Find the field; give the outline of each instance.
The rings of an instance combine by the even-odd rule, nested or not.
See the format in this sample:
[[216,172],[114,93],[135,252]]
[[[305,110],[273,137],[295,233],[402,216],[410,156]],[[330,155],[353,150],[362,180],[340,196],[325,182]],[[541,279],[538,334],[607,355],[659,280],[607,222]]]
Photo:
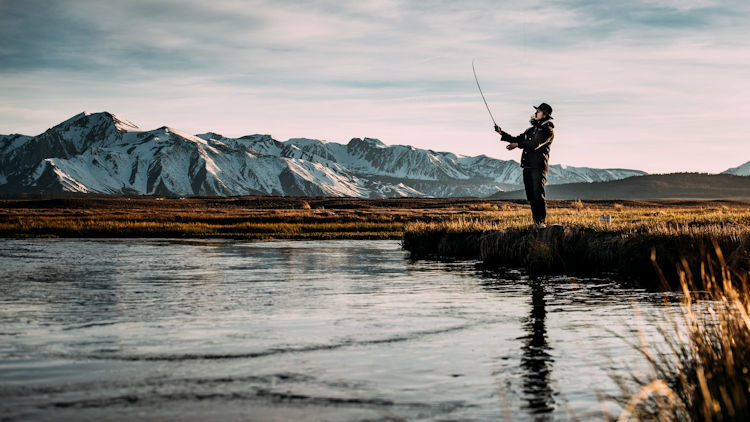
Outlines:
[[[212,237],[282,239],[331,238],[370,238],[401,239],[405,232],[444,230],[452,232],[469,232],[528,227],[531,222],[528,206],[521,201],[493,201],[473,199],[387,199],[251,197],[231,198],[146,198],[72,197],[36,198],[0,199],[0,236],[8,237],[31,236],[56,237]],[[583,227],[610,232],[631,233],[709,233],[732,236],[747,234],[750,218],[750,202],[725,201],[566,201],[549,201],[548,224]],[[612,214],[612,223],[605,226],[599,223],[600,214]]]
[[81,197],[0,200],[0,237],[184,237],[260,239],[401,239],[406,223],[421,221],[442,221],[460,217],[469,218],[482,218],[486,213],[472,201],[431,199],[379,200],[324,198],[245,197],[241,198],[188,198],[182,199]]
[[[527,267],[531,272],[618,272],[640,278],[657,276],[651,264],[652,252],[656,253],[656,263],[670,269],[684,258],[697,270],[702,253],[716,244],[726,252],[733,267],[742,270],[749,266],[747,251],[750,247],[750,201],[549,201],[548,229],[541,231],[532,228],[529,207],[522,201],[493,201],[474,199],[387,199],[258,197],[204,198],[103,197],[79,196],[50,198],[37,197],[0,199],[0,237],[127,237],[271,239],[402,239],[405,248],[415,257],[470,258],[502,265]],[[612,215],[612,223],[600,223],[601,214]]]

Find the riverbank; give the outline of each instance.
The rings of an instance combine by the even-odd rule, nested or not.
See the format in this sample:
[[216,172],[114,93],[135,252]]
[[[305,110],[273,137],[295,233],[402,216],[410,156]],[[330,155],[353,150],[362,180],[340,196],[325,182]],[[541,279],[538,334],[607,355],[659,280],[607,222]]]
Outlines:
[[[739,271],[747,270],[750,245],[750,202],[732,201],[549,201],[548,229],[532,229],[528,206],[522,201],[492,201],[477,199],[402,198],[398,199],[247,197],[221,198],[180,198],[71,196],[67,197],[36,197],[0,199],[0,237],[129,238],[329,239],[403,239],[403,246],[415,258],[441,257],[478,259],[495,266],[527,267],[531,273],[590,273],[615,272],[635,278],[658,276],[650,259],[654,250],[657,264],[667,273],[676,274],[674,267],[685,259],[693,271],[700,271],[699,263],[702,254],[718,245],[725,254],[729,265]],[[612,215],[611,224],[599,223],[601,214]]]
[[[15,198],[0,198],[0,237],[127,238],[133,237],[166,238],[311,239],[402,239],[405,225],[416,222],[435,222],[462,219],[494,221],[502,214],[521,221],[526,217],[522,201],[491,201],[476,199],[409,198],[389,199],[269,197],[191,198],[123,197],[85,195],[53,196],[34,196]],[[558,201],[557,206],[566,207],[566,201]]]
[[[461,219],[438,222],[409,224],[405,228],[403,246],[415,257],[478,259],[492,266],[526,267],[531,274],[574,273],[590,274],[613,273],[652,285],[665,278],[674,285],[679,281],[678,273],[681,268],[698,275],[702,272],[701,263],[718,248],[730,269],[739,273],[750,272],[750,209],[745,205],[737,204],[733,207],[709,202],[684,204],[662,204],[658,207],[652,207],[615,204],[608,209],[601,204],[577,203],[574,207],[551,209],[548,228],[537,229],[527,224],[520,224],[515,220],[500,219],[496,221]],[[604,213],[612,216],[612,223],[601,223],[597,217]]]

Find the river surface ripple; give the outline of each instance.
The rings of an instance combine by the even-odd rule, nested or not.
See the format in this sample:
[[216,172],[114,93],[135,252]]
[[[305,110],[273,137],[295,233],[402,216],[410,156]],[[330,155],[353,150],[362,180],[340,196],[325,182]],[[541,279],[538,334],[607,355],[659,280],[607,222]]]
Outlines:
[[618,411],[599,397],[619,392],[610,376],[646,370],[638,353],[624,339],[637,342],[635,313],[660,317],[675,310],[662,304],[663,295],[625,287],[608,279],[571,279],[561,276],[532,281],[521,271],[488,272],[475,262],[411,261],[397,241],[281,241],[265,242],[165,240],[0,239],[0,418],[7,420],[164,420],[532,420],[603,419],[602,408]]

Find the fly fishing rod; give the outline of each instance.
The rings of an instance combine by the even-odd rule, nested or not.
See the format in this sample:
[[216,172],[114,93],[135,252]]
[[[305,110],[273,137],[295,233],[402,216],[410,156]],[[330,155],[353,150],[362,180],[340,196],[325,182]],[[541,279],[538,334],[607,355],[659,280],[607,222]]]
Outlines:
[[474,62],[474,58],[472,61],[472,68],[477,86],[479,90],[481,96],[483,100],[489,114],[495,126],[497,127],[497,123],[496,123],[484,96],[479,83],[475,69]]
[[[495,129],[495,130],[499,132],[499,128],[493,116],[481,89],[475,69],[474,62],[474,58],[472,61],[472,68],[477,86],[479,90],[481,96],[489,114],[493,122]],[[506,149],[511,150],[511,148],[509,144],[506,148]]]

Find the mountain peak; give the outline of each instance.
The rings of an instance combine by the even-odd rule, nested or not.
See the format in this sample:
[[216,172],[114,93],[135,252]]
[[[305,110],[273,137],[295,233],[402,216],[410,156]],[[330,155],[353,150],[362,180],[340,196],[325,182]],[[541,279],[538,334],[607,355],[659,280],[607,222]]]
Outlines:
[[324,145],[328,143],[327,141],[315,139],[305,138],[289,138],[286,144],[295,145],[299,147],[304,147],[312,145]]
[[265,140],[263,141],[273,140],[272,136],[268,134],[254,134],[250,135],[245,135],[237,139],[256,140]]
[[116,130],[123,132],[134,131],[140,131],[139,127],[128,120],[106,111],[93,113],[83,111],[53,127],[55,128],[62,129],[66,129],[77,126],[82,128],[93,125],[110,124],[114,125]]
[[63,126],[71,124],[76,122],[83,118],[84,118],[90,115],[91,114],[85,111],[83,111],[79,113],[62,122],[55,126]]
[[198,134],[194,135],[196,136],[207,141],[211,139],[217,140],[221,140],[225,138],[222,134],[217,133],[213,132],[205,132],[207,133]]
[[377,139],[373,138],[369,138],[365,137],[364,139],[358,138],[352,138],[348,145],[351,146],[366,146],[372,148],[385,148],[387,147],[384,143]]

